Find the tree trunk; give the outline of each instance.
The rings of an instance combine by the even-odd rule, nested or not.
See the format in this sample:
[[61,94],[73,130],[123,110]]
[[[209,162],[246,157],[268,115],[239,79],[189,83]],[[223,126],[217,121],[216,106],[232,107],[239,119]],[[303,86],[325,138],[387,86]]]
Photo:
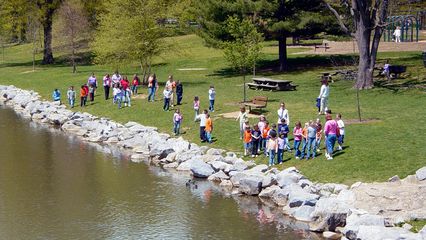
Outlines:
[[43,59],[42,64],[53,64],[54,60],[52,50],[51,44],[52,40],[52,26],[53,10],[48,9],[45,17],[45,21],[43,22],[44,38],[44,42]]
[[371,68],[370,47],[371,29],[368,23],[362,23],[363,19],[360,17],[360,22],[357,29],[356,36],[359,52],[359,58],[358,73],[357,80],[355,86],[358,89],[368,89],[373,87],[373,68]]
[[279,47],[279,71],[284,71],[288,69],[287,57],[286,40],[286,36],[285,36],[282,34],[281,33],[278,39]]

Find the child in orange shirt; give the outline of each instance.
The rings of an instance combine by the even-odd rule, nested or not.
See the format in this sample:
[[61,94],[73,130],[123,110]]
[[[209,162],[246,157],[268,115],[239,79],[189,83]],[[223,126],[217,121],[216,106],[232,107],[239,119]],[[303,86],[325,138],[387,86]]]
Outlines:
[[80,105],[81,107],[86,106],[87,95],[88,93],[86,90],[85,85],[83,85],[81,86],[80,95]]
[[265,155],[268,156],[269,154],[266,148],[266,144],[268,140],[268,135],[270,130],[269,123],[268,121],[265,121],[265,125],[262,131],[262,134],[261,147],[263,150]]
[[303,159],[306,153],[306,151],[308,140],[308,128],[310,124],[309,122],[306,122],[303,129],[302,130],[302,144],[301,159]]
[[244,140],[244,156],[247,156],[250,151],[252,139],[252,135],[251,131],[250,126],[246,126],[244,133],[243,142]]
[[205,129],[207,141],[208,143],[212,143],[212,132],[213,128],[212,119],[211,120],[210,115],[208,112],[206,115],[206,124]]

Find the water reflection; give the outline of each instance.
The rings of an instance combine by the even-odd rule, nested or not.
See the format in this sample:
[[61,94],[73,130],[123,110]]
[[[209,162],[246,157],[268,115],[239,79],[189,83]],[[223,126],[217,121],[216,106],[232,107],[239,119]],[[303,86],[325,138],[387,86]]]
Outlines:
[[204,181],[197,181],[194,186],[186,187],[188,176],[167,173],[160,169],[142,164],[132,163],[129,157],[118,151],[95,144],[82,143],[78,138],[68,136],[57,130],[32,124],[17,117],[11,110],[0,108],[0,239],[297,239],[304,238],[288,227],[295,224],[278,214],[274,208],[267,207],[255,198],[222,195],[220,187]]

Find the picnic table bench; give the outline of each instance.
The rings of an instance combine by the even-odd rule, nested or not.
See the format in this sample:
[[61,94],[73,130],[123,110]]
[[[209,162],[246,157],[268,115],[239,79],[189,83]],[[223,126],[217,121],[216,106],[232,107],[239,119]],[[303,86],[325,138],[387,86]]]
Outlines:
[[248,106],[250,113],[252,109],[253,108],[259,109],[266,108],[268,99],[268,97],[260,96],[256,96],[249,102],[244,103],[244,104],[247,108]]
[[253,83],[248,83],[247,86],[251,89],[259,90],[280,91],[292,90],[296,90],[297,85],[290,84],[292,83],[292,81],[284,80],[276,80],[268,78],[253,78]]
[[314,52],[316,52],[316,49],[319,48],[324,48],[324,49],[326,53],[327,49],[330,49],[330,47],[328,43],[324,43],[322,44],[314,44]]

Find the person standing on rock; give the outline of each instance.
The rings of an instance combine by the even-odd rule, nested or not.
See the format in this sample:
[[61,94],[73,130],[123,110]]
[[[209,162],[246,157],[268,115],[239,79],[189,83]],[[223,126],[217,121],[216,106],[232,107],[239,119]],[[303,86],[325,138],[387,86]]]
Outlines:
[[283,102],[280,103],[280,108],[277,110],[278,118],[277,124],[281,124],[282,120],[282,119],[286,119],[285,120],[288,126],[290,123],[289,118],[289,114],[287,108],[286,110],[285,103]]
[[318,98],[320,98],[320,110],[319,114],[323,115],[328,109],[328,104],[329,90],[329,86],[327,78],[322,81],[322,84]]
[[333,159],[332,154],[333,156],[334,147],[337,137],[338,126],[336,121],[332,120],[332,118],[331,114],[327,114],[326,117],[326,121],[324,129],[324,132],[326,140],[326,151],[325,155],[328,161]]

